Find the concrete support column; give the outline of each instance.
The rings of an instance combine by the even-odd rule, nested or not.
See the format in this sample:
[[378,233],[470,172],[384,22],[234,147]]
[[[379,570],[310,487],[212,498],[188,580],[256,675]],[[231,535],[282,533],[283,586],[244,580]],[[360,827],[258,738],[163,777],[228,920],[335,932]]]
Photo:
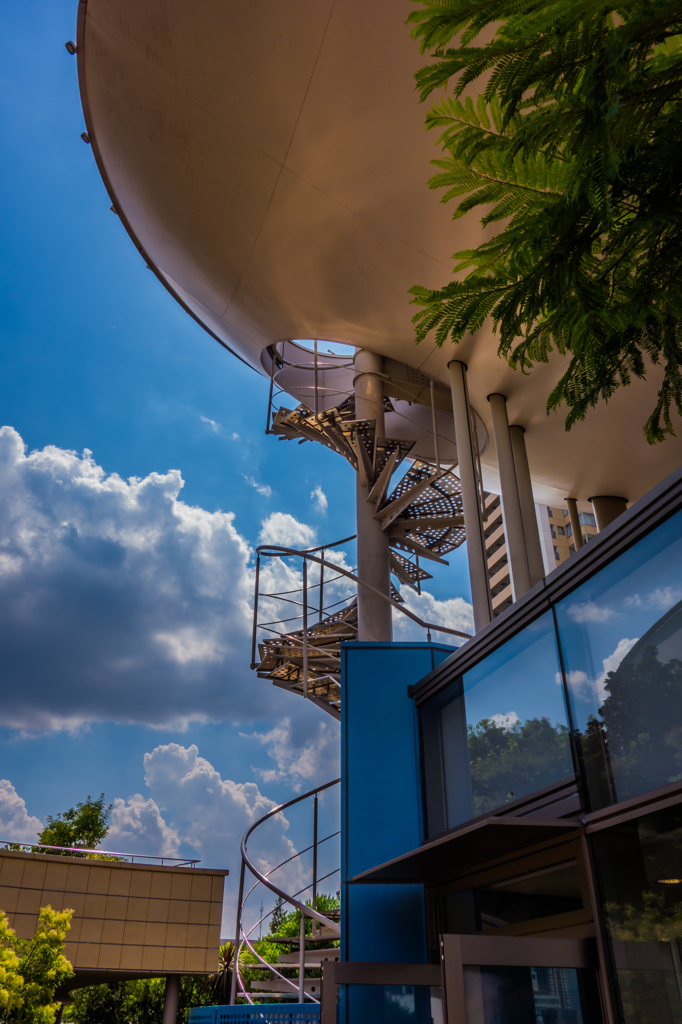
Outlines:
[[526,550],[531,586],[535,585],[544,578],[544,565],[531,479],[525,440],[525,432],[523,427],[516,425],[509,428],[525,541]]
[[[390,576],[389,539],[374,518],[376,511],[374,504],[368,502],[368,488],[362,484],[358,473],[356,481],[356,500],[358,577],[390,597]],[[382,357],[361,348],[356,353],[354,363],[355,414],[357,419],[375,419],[377,436],[385,436],[383,384],[380,374],[384,371]],[[358,586],[358,639],[362,641],[392,641],[392,610],[388,603],[362,586]]]
[[577,499],[570,497],[566,499],[572,531],[574,543],[576,550],[583,546],[582,531],[577,504]]
[[179,998],[180,984],[180,974],[169,974],[166,978],[166,982],[163,1009],[162,1024],[176,1024]]
[[621,497],[611,496],[595,496],[588,499],[592,504],[596,520],[598,530],[600,532],[627,509],[627,499]]
[[477,632],[492,620],[492,609],[483,526],[476,474],[476,457],[471,429],[471,419],[466,380],[466,365],[460,361],[453,361],[448,364],[451,387],[459,473],[461,487],[474,620],[474,628]]
[[523,521],[507,414],[505,397],[500,394],[492,394],[487,397],[490,403],[501,488],[501,498],[512,586],[515,600],[517,600],[531,588],[531,579],[527,555]]

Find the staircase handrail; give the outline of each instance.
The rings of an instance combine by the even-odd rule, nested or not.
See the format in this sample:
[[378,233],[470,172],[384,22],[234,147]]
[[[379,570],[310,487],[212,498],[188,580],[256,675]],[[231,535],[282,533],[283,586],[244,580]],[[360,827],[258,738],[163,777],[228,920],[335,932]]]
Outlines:
[[275,545],[262,545],[256,548],[258,557],[262,554],[266,557],[275,557],[279,555],[288,555],[301,557],[337,571],[354,582],[375,594],[422,627],[429,631],[440,632],[468,640],[472,638],[472,634],[441,625],[426,622],[413,612],[397,602],[387,595],[367,582],[360,579],[349,571],[333,563],[309,553],[309,550],[318,550],[320,549],[297,550]]
[[303,904],[282,890],[271,881],[266,874],[262,873],[251,861],[246,850],[246,842],[253,831],[265,821],[292,806],[341,782],[341,778],[336,778],[272,809],[251,825],[244,835],[241,844],[241,854],[243,862],[257,879],[279,897],[319,923],[330,928],[340,935],[340,926],[323,915],[316,910]]

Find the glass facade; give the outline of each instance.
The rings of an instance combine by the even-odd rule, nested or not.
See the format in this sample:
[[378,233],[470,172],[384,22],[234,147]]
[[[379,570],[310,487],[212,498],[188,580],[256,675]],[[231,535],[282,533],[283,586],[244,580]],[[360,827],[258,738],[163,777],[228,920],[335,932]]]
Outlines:
[[362,997],[362,1007],[357,1012],[358,1018],[378,1024],[444,1024],[443,1012],[442,989],[438,987],[383,985],[364,985],[362,986],[348,986],[351,990],[351,1006],[353,1002],[352,995],[360,993]]
[[[421,708],[427,834],[432,837],[581,770],[590,810],[596,810],[682,780],[682,515],[679,511],[539,617]],[[579,764],[574,766],[569,739],[569,719],[573,727]]]
[[682,513],[678,513],[621,555],[556,605],[556,614],[577,741],[581,752],[585,779],[592,811],[633,797],[682,779]]
[[569,729],[552,615],[549,611],[456,681],[422,709],[422,731],[429,835],[433,836],[568,776],[574,771],[569,746]]
[[483,931],[490,932],[529,921],[583,910],[583,901],[577,862],[569,860],[532,872],[481,886],[477,889],[444,894],[434,900],[437,933],[472,934]]
[[680,1024],[682,1020],[682,806],[645,816],[600,832],[593,839],[605,917],[611,944],[612,965],[625,1024]]
[[601,1024],[599,998],[593,971],[566,968],[536,967],[479,967],[469,966],[464,968],[464,982],[467,1024]]

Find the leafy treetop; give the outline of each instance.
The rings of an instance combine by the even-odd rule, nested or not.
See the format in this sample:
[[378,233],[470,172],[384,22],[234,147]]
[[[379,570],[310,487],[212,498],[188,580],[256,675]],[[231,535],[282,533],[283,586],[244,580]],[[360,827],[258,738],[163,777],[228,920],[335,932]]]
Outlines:
[[56,912],[49,905],[40,910],[38,929],[32,939],[20,939],[9,926],[5,913],[0,910],[0,1019],[3,1023],[20,1022],[24,1024],[53,1024],[60,1004],[54,998],[55,992],[65,980],[73,975],[73,968],[63,954],[64,937],[69,928],[73,911]]
[[[454,220],[481,207],[481,224],[497,231],[476,248],[455,253],[454,279],[440,290],[413,287],[414,302],[424,307],[414,318],[418,342],[434,328],[436,343],[457,342],[491,318],[499,337],[499,352],[512,366],[527,371],[538,361],[546,362],[554,348],[569,361],[547,401],[547,412],[567,404],[566,429],[585,417],[587,410],[660,365],[658,399],[643,429],[650,444],[673,433],[672,408],[682,415],[682,175],[682,7],[677,0],[621,0],[616,7],[597,0],[415,0],[421,7],[410,15],[414,36],[433,61],[416,75],[422,99],[453,84],[452,93],[433,103],[426,117],[427,128],[439,128],[444,159],[432,161],[441,170],[428,182],[432,189],[445,189],[441,202],[457,201]],[[469,94],[475,83],[481,90],[475,101]]]
[[44,845],[88,849],[94,849],[105,837],[108,831],[112,805],[106,805],[104,795],[103,793],[96,800],[88,796],[85,802],[78,803],[75,807],[55,816],[47,816],[47,825],[39,835],[39,843]]

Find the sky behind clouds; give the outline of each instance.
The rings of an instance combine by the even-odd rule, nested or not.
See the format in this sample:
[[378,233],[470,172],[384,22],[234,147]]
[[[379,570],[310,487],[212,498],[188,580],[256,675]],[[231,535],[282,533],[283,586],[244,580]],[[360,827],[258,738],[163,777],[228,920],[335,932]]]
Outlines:
[[[110,207],[83,132],[75,62],[63,47],[75,34],[76,0],[28,0],[0,9],[6,47],[0,69],[2,159],[0,168],[2,314],[0,320],[0,656],[3,665],[0,754],[0,838],[31,839],[48,815],[103,791],[114,806],[111,842],[147,853],[171,849],[238,873],[237,841],[255,815],[338,772],[338,729],[331,717],[256,678],[248,669],[253,552],[257,543],[301,544],[334,540],[354,533],[354,473],[336,455],[314,444],[300,446],[264,436],[268,382],[225,352],[179,308],[147,269]],[[407,599],[422,616],[466,629],[470,616],[465,552],[458,551],[429,587],[431,594]],[[275,850],[284,850],[299,826],[297,817],[272,825]],[[413,639],[412,625],[399,625],[396,639]]]

